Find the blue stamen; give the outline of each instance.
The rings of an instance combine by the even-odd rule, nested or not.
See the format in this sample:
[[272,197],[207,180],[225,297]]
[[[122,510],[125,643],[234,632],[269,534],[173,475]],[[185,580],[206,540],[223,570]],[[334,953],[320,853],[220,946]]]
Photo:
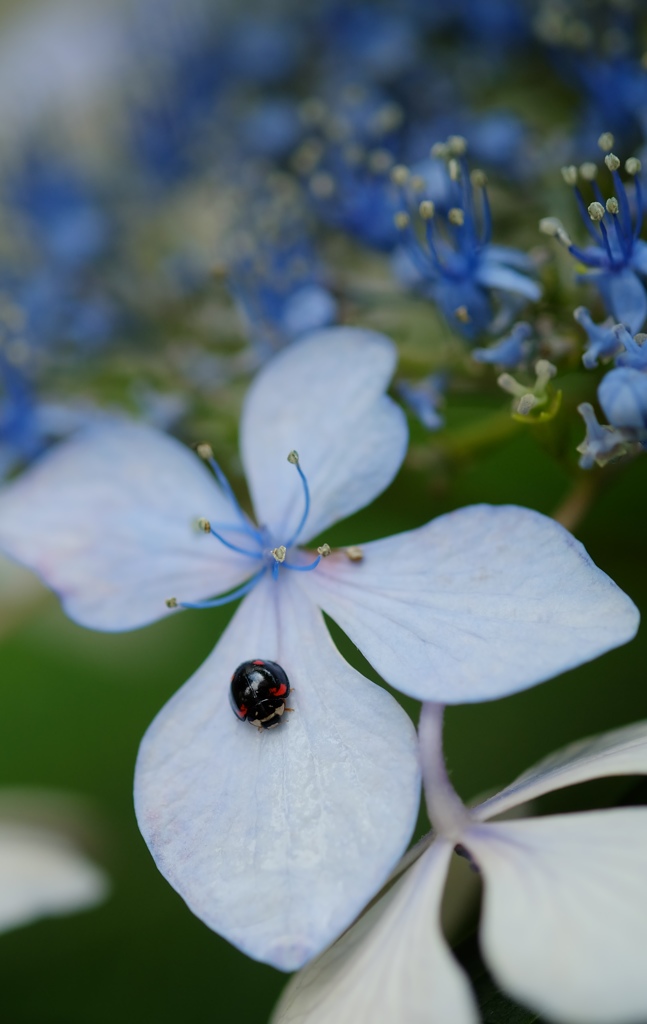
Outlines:
[[[600,245],[600,237],[589,215],[587,206],[579,187],[575,186],[573,190],[577,201],[578,206],[582,219],[589,234],[592,238],[596,245]],[[602,202],[601,196],[598,201]]]
[[619,246],[624,256],[625,260],[628,260],[631,254],[631,240],[626,238],[623,232],[620,220],[617,214],[611,214],[614,227]]
[[625,188],[617,170],[612,170],[612,177],[620,211],[620,221],[623,232],[629,237],[631,237],[632,231],[632,224],[629,203]]
[[254,559],[262,559],[263,555],[260,551],[250,551],[236,545],[227,540],[211,526],[210,532],[213,536],[227,547],[236,552],[245,555]]
[[272,574],[273,580],[278,580],[280,566],[278,561],[275,561],[272,567]]
[[213,599],[202,602],[178,602],[178,606],[187,609],[195,609],[199,610],[222,606],[235,600],[247,594],[256,584],[265,572],[266,566],[244,584],[235,590],[229,593]]
[[613,255],[606,228],[602,221],[600,221],[599,224],[600,229],[611,267],[615,267],[616,265]]
[[482,238],[482,245],[486,245],[490,243],[492,236],[492,217],[487,190],[484,185],[481,190],[482,196],[483,219]]
[[248,535],[253,536],[260,540],[260,533],[252,526],[244,512],[241,508],[230,484],[222,470],[212,454],[204,460],[207,462],[213,471],[222,489],[232,504],[235,511],[241,520]]
[[303,485],[305,501],[305,507],[297,528],[288,542],[285,543],[285,547],[288,549],[295,543],[305,524],[309,513],[310,505],[310,494],[308,484],[297,457],[294,461],[289,460],[295,465]]
[[320,563],[322,556],[318,555],[314,561],[306,565],[296,565],[285,562],[282,563],[284,568],[289,569],[295,571],[310,571],[316,567]]

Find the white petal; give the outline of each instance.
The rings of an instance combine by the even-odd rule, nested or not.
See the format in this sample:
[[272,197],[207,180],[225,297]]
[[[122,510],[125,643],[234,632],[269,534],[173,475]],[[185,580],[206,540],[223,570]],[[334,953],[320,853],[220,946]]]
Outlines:
[[647,722],[638,722],[625,727],[579,741],[551,754],[523,774],[509,786],[469,812],[480,820],[485,820],[551,791],[606,776],[613,776],[647,774]]
[[477,505],[443,515],[420,529],[363,545],[364,560],[352,563],[341,552],[325,560],[308,582],[315,600],[343,629],[388,683],[416,698],[452,704],[489,699],[517,692],[595,657],[633,638],[640,618],[634,604],[591,560],[580,543],[558,524],[534,511],[518,507]]
[[253,501],[259,521],[269,526],[277,542],[285,543],[299,522],[304,505],[302,489],[295,467],[286,461],[290,450],[297,451],[312,494],[311,510],[301,540],[306,541],[331,524],[367,505],[392,481],[404,457],[408,436],[405,415],[384,392],[395,369],[396,351],[390,339],[371,331],[354,328],[332,328],[314,333],[276,356],[260,373],[247,394],[241,422],[241,452]]
[[60,835],[43,827],[19,823],[0,822],[0,933],[44,917],[62,915],[92,907],[102,901],[107,894],[108,884],[104,874]]
[[333,946],[290,981],[272,1018],[272,1024],[395,1024],[476,1024],[479,1018],[467,977],[452,955],[440,928],[440,907],[452,844],[438,839],[382,899],[372,908]]
[[485,882],[481,942],[483,956],[498,982],[516,999],[561,1024],[637,1024],[647,1019],[647,808],[627,808],[474,826],[463,840],[483,871]]
[[215,538],[196,530],[196,519],[202,516],[218,521],[235,521],[228,503],[197,456],[174,439],[143,425],[117,423],[82,432],[53,449],[0,494],[0,549],[31,568],[60,595],[67,613],[80,624],[103,630],[121,630],[143,625],[166,615],[165,599],[175,597],[185,602],[198,600],[231,589],[255,572],[259,564],[224,548]]
[[[294,970],[338,936],[381,885],[409,840],[417,817],[419,794],[417,746],[412,723],[389,694],[357,673],[338,655],[318,611],[286,575],[277,582],[268,577],[246,598],[210,658],[159,714],[142,741],[136,776],[136,804],[140,827],[161,871],[199,917],[249,955],[285,970]],[[228,704],[228,684],[239,663],[259,657],[276,661],[284,667],[295,691],[280,727],[263,733],[235,718]]]

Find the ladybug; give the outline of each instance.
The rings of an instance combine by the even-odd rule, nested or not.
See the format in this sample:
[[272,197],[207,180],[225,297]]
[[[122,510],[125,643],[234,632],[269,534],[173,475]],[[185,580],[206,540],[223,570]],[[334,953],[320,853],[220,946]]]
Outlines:
[[282,667],[275,662],[259,659],[240,664],[232,676],[230,688],[230,702],[235,715],[241,721],[247,721],[258,729],[269,729],[279,725],[284,711],[293,709],[286,708],[286,699],[290,691],[290,685],[287,675]]

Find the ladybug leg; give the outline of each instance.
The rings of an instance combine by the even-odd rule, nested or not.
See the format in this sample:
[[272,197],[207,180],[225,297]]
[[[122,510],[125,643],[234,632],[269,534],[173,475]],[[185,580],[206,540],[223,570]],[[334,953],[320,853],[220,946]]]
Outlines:
[[286,712],[291,712],[296,711],[294,710],[296,709],[285,706],[283,710]]

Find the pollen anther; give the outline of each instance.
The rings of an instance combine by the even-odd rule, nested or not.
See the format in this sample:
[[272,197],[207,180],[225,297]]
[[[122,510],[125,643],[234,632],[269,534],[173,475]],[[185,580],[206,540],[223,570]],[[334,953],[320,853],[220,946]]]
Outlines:
[[332,551],[329,544],[325,543],[318,547],[317,550],[318,554],[323,558],[330,556]]
[[271,554],[275,560],[275,562],[279,564],[284,562],[286,557],[287,551],[286,546],[281,545],[271,550]]

